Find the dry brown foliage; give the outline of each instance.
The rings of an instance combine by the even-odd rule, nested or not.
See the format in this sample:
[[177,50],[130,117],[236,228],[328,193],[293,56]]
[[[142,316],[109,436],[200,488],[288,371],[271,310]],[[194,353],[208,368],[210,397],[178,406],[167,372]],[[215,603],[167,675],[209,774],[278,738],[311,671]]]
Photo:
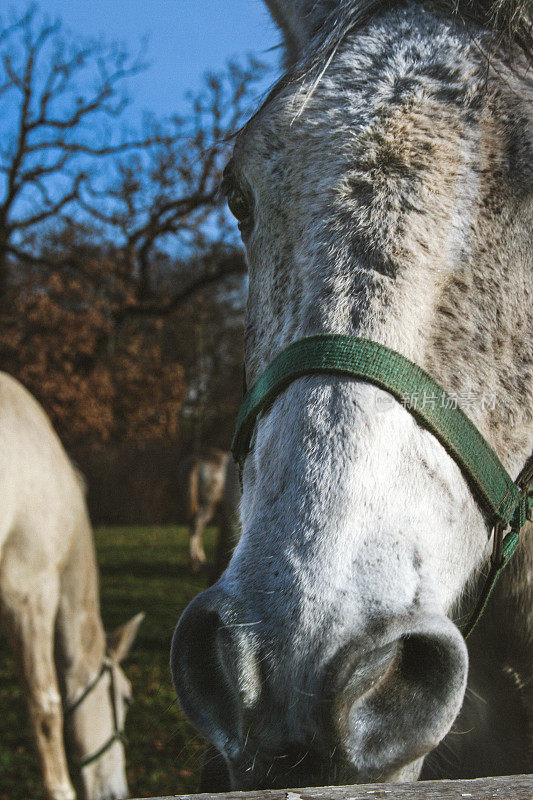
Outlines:
[[79,441],[104,442],[134,438],[138,441],[175,436],[184,393],[182,366],[163,350],[160,321],[145,321],[125,326],[118,333],[113,320],[113,313],[117,306],[128,306],[128,290],[117,276],[116,265],[110,260],[103,258],[87,261],[82,272],[65,269],[50,272],[31,271],[12,288],[0,316],[1,329],[0,357],[3,368],[18,378],[42,403],[63,439],[69,443]]

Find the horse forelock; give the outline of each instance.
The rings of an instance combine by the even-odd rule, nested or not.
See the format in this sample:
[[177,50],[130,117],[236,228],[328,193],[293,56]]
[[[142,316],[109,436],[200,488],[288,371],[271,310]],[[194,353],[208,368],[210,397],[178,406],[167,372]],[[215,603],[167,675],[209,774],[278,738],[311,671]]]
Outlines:
[[332,2],[323,0],[316,5],[326,7],[312,38],[312,43],[305,55],[294,64],[288,65],[286,70],[270,89],[260,106],[237,134],[244,134],[250,125],[272,100],[290,84],[297,83],[314,74],[315,78],[310,93],[315,89],[335,53],[348,35],[355,32],[381,13],[416,3],[422,6],[445,14],[462,26],[469,24],[479,27],[481,35],[477,45],[486,58],[489,67],[493,58],[501,58],[510,66],[525,59],[526,67],[533,64],[533,48],[532,44],[533,22],[531,0],[431,0],[393,0],[339,0]]
[[387,0],[338,0],[334,2],[329,1],[316,4],[325,8],[315,32],[319,40],[313,43],[313,51],[318,61],[328,57],[333,46],[338,45],[347,34],[358,29],[377,15],[390,10],[395,6],[399,7],[417,4],[430,11],[439,11],[456,20],[459,24],[472,23],[490,35],[490,49],[493,54],[498,53],[512,60],[517,47],[523,51],[529,59],[533,59],[533,50],[531,42],[532,27],[531,0],[429,0],[395,0],[391,3]]

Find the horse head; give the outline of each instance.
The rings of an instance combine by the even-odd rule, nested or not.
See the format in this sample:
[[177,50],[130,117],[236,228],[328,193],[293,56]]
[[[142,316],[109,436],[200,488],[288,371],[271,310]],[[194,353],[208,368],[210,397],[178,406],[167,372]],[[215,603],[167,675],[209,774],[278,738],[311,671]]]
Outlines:
[[[272,0],[268,3],[284,35],[286,73],[238,136],[223,185],[247,250],[249,290],[245,338],[246,373],[249,386],[289,344],[311,335],[338,334],[363,337],[393,349],[426,370],[465,410],[514,479],[531,453],[533,442],[533,334],[531,308],[532,91],[518,34],[507,51],[489,27],[488,3],[387,3],[376,0]],[[447,735],[463,703],[468,667],[467,647],[456,622],[491,554],[491,523],[461,469],[436,437],[402,403],[372,383],[339,375],[304,375],[289,383],[259,415],[243,469],[242,536],[223,578],[189,605],[175,632],[171,664],[179,700],[188,715],[224,756],[235,788],[409,779],[418,777],[424,757]]]

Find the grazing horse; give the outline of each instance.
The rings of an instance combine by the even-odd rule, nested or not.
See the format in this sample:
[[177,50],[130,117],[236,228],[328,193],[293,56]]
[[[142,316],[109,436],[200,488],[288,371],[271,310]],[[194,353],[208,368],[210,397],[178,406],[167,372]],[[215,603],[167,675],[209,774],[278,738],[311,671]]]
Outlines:
[[[476,601],[491,560],[492,521],[467,475],[438,437],[404,403],[372,381],[319,371],[287,381],[261,410],[243,464],[242,537],[222,578],[192,602],[176,627],[170,660],[181,707],[223,756],[234,788],[410,780],[420,777],[470,777],[533,770],[533,538],[530,524],[467,644],[459,628]],[[309,336],[342,335],[389,348],[432,377],[462,407],[514,481],[529,465],[533,444],[533,163],[531,20],[526,2],[475,0],[267,0],[285,39],[285,72],[260,109],[237,135],[223,185],[247,250],[249,288],[245,340],[245,367],[250,387],[285,348]]]
[[76,797],[67,766],[64,735],[84,800],[108,800],[128,797],[125,769],[123,733],[127,705],[131,700],[131,687],[119,664],[130,648],[143,615],[138,615],[106,638],[99,611],[98,578],[92,533],[85,502],[83,483],[70,462],[43,409],[22,385],[5,373],[0,373],[0,621],[9,639],[26,689],[30,718],[41,763],[45,792],[49,800],[72,800]]
[[211,448],[203,454],[195,454],[184,460],[181,470],[181,480],[185,492],[187,507],[187,520],[190,531],[189,548],[190,563],[194,572],[198,572],[207,563],[202,538],[204,529],[217,514],[220,522],[220,529],[212,573],[217,577],[222,573],[228,561],[232,546],[236,541],[234,518],[240,497],[237,474],[233,463],[229,458],[229,453],[215,448]]

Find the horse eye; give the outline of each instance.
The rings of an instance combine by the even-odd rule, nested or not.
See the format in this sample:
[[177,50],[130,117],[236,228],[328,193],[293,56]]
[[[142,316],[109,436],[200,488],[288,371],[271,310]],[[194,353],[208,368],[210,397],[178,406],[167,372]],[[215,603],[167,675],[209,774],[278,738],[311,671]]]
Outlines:
[[227,198],[228,207],[230,211],[239,222],[242,222],[249,218],[251,214],[250,206],[244,194],[237,188],[234,187],[230,189]]

